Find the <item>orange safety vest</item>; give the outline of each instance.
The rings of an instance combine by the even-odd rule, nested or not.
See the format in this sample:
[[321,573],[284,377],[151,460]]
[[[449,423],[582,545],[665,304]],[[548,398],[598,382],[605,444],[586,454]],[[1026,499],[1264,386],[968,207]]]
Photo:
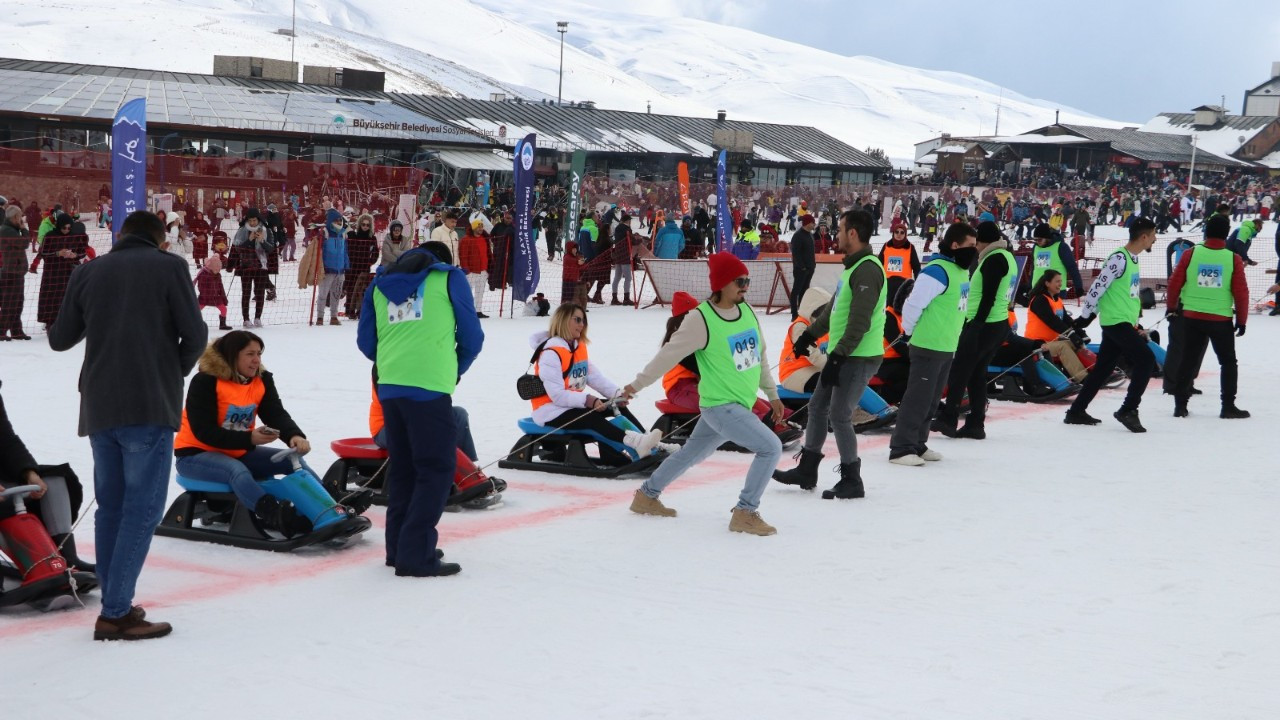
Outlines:
[[[1030,339],[1050,342],[1059,339],[1059,334],[1053,330],[1034,313],[1028,310],[1028,319],[1025,337]],[[1059,298],[1054,298],[1046,294],[1044,297],[1048,300],[1052,310],[1060,319],[1064,314],[1064,302]]]
[[904,248],[898,248],[887,244],[884,248],[884,268],[886,277],[901,277],[905,279],[913,279],[913,269],[911,265],[912,248],[908,246]]
[[369,414],[369,425],[371,437],[377,437],[378,433],[382,431],[385,426],[384,412],[377,393],[377,383],[372,383],[372,396]]
[[[884,352],[884,359],[892,359],[904,357],[898,349],[903,343],[894,344],[883,338]],[[886,322],[892,322],[894,327],[897,327],[900,336],[902,332],[902,325],[901,318],[897,311],[891,306],[886,305],[885,310],[887,315]]]
[[[588,367],[588,356],[586,346],[580,343],[576,349],[572,351],[566,348],[556,347],[545,348],[544,351],[549,350],[553,351],[559,356],[566,389],[578,392],[584,391],[587,385]],[[531,400],[532,408],[535,410],[553,401],[548,394]],[[539,364],[541,357],[541,352],[539,356]]]
[[665,392],[669,395],[672,389],[680,380],[688,378],[697,380],[699,376],[680,363],[663,375],[662,384]]
[[[792,332],[797,326],[808,327],[811,321],[799,316],[789,327],[782,347],[779,365],[779,376],[780,382],[784,381],[797,371],[804,368],[814,366],[807,356],[793,357],[794,345],[791,338]],[[829,341],[829,333],[818,339],[816,345],[820,346]]]
[[[227,430],[252,432],[256,425],[257,411],[265,394],[265,386],[260,376],[255,378],[247,385],[231,380],[218,379],[216,387],[217,412],[221,427]],[[174,441],[175,449],[193,448],[220,453],[236,458],[246,455],[248,450],[217,448],[203,443],[197,439],[191,429],[185,407],[180,430]]]

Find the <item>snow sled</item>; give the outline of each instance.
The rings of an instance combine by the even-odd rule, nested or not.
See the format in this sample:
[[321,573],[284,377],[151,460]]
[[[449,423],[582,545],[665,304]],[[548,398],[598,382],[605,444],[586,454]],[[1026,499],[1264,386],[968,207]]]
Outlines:
[[1081,386],[1073,383],[1050,361],[1042,358],[1035,364],[1041,380],[1053,391],[1043,395],[1032,395],[1027,392],[1023,384],[1023,373],[1020,365],[1009,368],[992,365],[987,367],[988,377],[988,399],[1018,402],[1046,403],[1072,396],[1080,392]]
[[315,477],[302,467],[297,455],[292,449],[285,449],[273,456],[273,462],[290,455],[295,471],[288,475],[258,482],[271,497],[292,502],[298,513],[312,522],[312,532],[293,537],[285,537],[274,531],[266,529],[252,511],[239,502],[228,484],[177,476],[176,481],[185,490],[171,505],[155,532],[159,536],[217,543],[249,549],[287,552],[308,546],[320,544],[331,547],[343,547],[371,528],[371,522],[336,502]]
[[[1166,349],[1157,343],[1148,339],[1147,345],[1155,357],[1156,362],[1155,367],[1152,373],[1152,378],[1159,378],[1163,377],[1163,369],[1165,364],[1167,353]],[[1126,358],[1121,356],[1117,364],[1117,368],[1124,371],[1126,374],[1131,374],[1131,368]],[[1091,343],[1085,346],[1095,357],[1100,348],[1100,343]],[[1093,363],[1086,363],[1086,367],[1092,368]],[[1107,387],[1113,387],[1108,382]]]
[[[585,429],[559,428],[539,425],[530,418],[523,418],[516,424],[524,434],[517,442],[510,453],[499,461],[499,467],[506,469],[520,469],[592,477],[615,478],[631,474],[648,473],[668,456],[660,449],[641,459],[633,449],[607,439],[593,431]],[[609,421],[625,430],[637,430],[625,417],[615,416]],[[588,446],[596,446],[596,454],[589,454]]]
[[24,485],[0,490],[0,500],[8,499],[14,505],[14,514],[0,521],[0,550],[7,562],[0,562],[0,608],[27,604],[45,611],[68,608],[78,603],[74,592],[88,592],[98,586],[96,574],[71,571],[66,561],[59,553],[57,547],[40,520],[27,512],[24,501],[27,495],[40,489],[35,485]]
[[[387,451],[377,446],[371,438],[347,438],[331,442],[331,448],[338,458],[325,473],[322,483],[336,501],[341,502],[352,493],[365,489],[373,491],[372,500],[374,504],[386,506],[388,499],[384,482],[386,477]],[[508,484],[504,480],[486,475],[460,450],[456,450],[457,465],[453,487],[445,509],[484,509],[500,503]]]
[[[656,409],[662,414],[654,424],[654,428],[662,431],[664,442],[682,445],[686,443],[697,423],[700,413],[665,399],[655,403]],[[781,442],[784,449],[790,449],[803,438],[803,429],[793,423],[784,421],[786,426],[780,428],[776,427],[772,428]],[[725,442],[717,450],[746,453],[750,451],[732,442]]]
[[[888,426],[896,421],[897,409],[889,404],[869,385],[860,397],[858,405],[862,410],[874,416],[873,420],[855,425],[855,432],[862,433]],[[780,398],[785,407],[793,410],[791,421],[803,427],[807,424],[807,407],[813,393],[798,393],[779,386],[778,390]]]

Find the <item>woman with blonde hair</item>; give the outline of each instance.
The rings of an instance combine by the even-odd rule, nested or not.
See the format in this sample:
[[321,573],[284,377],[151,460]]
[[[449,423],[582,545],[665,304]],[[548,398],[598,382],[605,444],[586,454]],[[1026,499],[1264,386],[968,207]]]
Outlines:
[[[594,431],[606,439],[632,448],[642,457],[649,455],[658,445],[662,433],[657,430],[647,432],[622,401],[611,404],[608,400],[619,395],[620,387],[602,374],[588,356],[587,315],[584,306],[571,303],[560,306],[551,316],[549,330],[536,333],[529,339],[537,366],[537,375],[541,378],[546,394],[532,400],[532,419],[541,425]],[[616,412],[637,429],[623,429],[609,420]]]

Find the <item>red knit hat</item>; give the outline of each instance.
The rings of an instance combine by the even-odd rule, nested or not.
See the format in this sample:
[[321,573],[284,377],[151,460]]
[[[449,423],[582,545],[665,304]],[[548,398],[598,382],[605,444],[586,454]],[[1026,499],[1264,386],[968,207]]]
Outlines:
[[690,294],[683,291],[678,291],[672,296],[671,307],[673,317],[680,316],[690,311],[698,306],[699,301]]
[[716,292],[721,290],[733,282],[736,278],[749,275],[748,269],[740,259],[730,253],[721,251],[712,255],[708,258],[709,275],[711,291]]

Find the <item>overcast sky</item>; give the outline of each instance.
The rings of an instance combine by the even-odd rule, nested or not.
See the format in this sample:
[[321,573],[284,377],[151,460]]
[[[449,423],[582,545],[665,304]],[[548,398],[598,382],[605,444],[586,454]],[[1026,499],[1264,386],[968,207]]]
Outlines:
[[[1280,61],[1280,15],[1270,3],[1221,0],[1215,3],[1167,0],[1157,3],[1116,0],[1079,0],[1068,2],[994,0],[978,3],[937,2],[933,0],[864,3],[844,0],[648,0],[642,12],[658,15],[681,14],[746,28],[845,55],[868,55],[905,65],[967,73],[1031,97],[1047,99],[1115,120],[1143,123],[1160,112],[1185,111],[1200,104],[1224,102],[1231,112],[1240,113],[1244,92],[1270,78],[1271,61]],[[603,0],[597,4],[638,11],[634,0]]]

